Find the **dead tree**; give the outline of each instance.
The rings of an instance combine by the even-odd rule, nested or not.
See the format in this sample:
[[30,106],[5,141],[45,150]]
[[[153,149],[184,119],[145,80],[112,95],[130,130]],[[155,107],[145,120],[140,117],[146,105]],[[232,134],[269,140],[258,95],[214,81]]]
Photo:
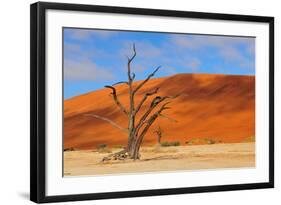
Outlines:
[[163,132],[162,131],[161,127],[159,125],[157,129],[157,130],[154,131],[155,134],[156,132],[157,138],[157,143],[160,144],[161,144],[161,140]]
[[[128,120],[128,124],[127,128],[123,128],[111,120],[94,114],[86,114],[88,115],[107,122],[119,129],[126,132],[128,136],[127,144],[125,149],[117,153],[112,154],[102,160],[105,161],[115,159],[125,159],[129,158],[135,160],[140,158],[139,150],[145,136],[152,125],[158,117],[163,117],[169,119],[173,119],[161,113],[165,110],[170,109],[167,105],[171,102],[168,100],[174,99],[180,95],[168,96],[163,96],[157,95],[159,89],[158,87],[144,94],[142,98],[139,103],[135,103],[135,97],[138,92],[155,74],[160,68],[160,66],[158,67],[143,80],[133,86],[135,75],[131,70],[131,64],[137,54],[136,52],[135,45],[133,45],[133,53],[132,57],[128,57],[127,68],[127,73],[128,81],[124,81],[118,82],[112,85],[106,85],[105,88],[111,89],[111,93],[112,98],[115,103],[124,114]],[[124,84],[128,86],[129,98],[129,107],[127,108],[119,101],[117,91],[115,86],[120,84]],[[136,117],[139,112],[144,104],[151,96],[156,96],[152,98],[150,103],[147,109],[144,113],[140,118],[138,122],[136,122]]]

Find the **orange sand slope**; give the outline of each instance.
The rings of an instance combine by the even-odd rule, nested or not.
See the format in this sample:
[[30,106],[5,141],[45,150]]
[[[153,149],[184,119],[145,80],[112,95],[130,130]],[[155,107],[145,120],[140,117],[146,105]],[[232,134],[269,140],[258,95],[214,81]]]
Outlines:
[[[147,134],[144,143],[148,145],[155,144],[157,136],[154,132],[160,124],[163,131],[162,141],[178,141],[183,145],[191,141],[200,141],[200,139],[211,139],[217,142],[229,143],[244,142],[251,137],[255,135],[255,76],[249,76],[221,75],[209,74],[179,74],[169,77],[151,79],[138,93],[135,100],[136,104],[140,101],[145,92],[150,91],[156,87],[159,87],[158,95],[174,95],[179,93],[183,93],[183,95],[173,100],[169,106],[171,109],[162,113],[178,121],[173,122],[164,118],[158,118]],[[102,89],[72,98],[64,101],[64,148],[73,147],[79,149],[94,149],[98,144],[117,145],[124,145],[127,139],[127,135],[119,129],[104,121],[85,115],[90,113],[105,117],[126,128],[127,124],[127,118],[124,113],[119,110],[109,94],[110,89]],[[128,95],[128,89],[126,85],[118,85],[116,88],[121,102],[127,107],[129,106]],[[147,108],[151,101],[147,100],[137,118],[138,119]]]

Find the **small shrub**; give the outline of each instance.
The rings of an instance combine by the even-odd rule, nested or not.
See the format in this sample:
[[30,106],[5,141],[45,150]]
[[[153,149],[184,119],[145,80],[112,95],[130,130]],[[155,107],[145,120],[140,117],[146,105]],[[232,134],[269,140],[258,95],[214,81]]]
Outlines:
[[76,150],[72,147],[68,148],[64,148],[64,150],[65,152],[70,151],[74,151]]
[[206,143],[209,144],[215,144],[217,142],[215,140],[209,139],[205,139]]
[[118,148],[119,149],[124,148],[124,145],[113,145],[112,148]]
[[190,145],[194,144],[192,142],[192,140],[190,141],[186,141],[185,144]]
[[103,149],[107,147],[107,144],[99,144],[97,147],[97,149]]
[[173,141],[175,142],[171,142],[172,146],[180,146],[180,142],[178,141]]
[[111,149],[108,148],[107,144],[101,144],[97,145],[97,150],[95,150],[99,153],[111,153],[112,152]]
[[170,146],[170,143],[165,141],[166,142],[161,142],[161,146],[165,147]]
[[215,140],[210,138],[193,138],[190,140],[185,142],[185,144],[190,145],[199,145],[210,144],[214,144],[219,143]]
[[176,146],[180,146],[180,142],[178,141],[174,141],[170,142],[164,141],[166,142],[162,142],[161,145],[163,147]]

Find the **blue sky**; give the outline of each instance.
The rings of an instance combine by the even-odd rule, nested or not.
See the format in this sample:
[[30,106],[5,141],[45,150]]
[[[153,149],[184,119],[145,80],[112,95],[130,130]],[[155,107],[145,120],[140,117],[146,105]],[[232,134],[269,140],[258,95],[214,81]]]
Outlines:
[[132,69],[136,76],[136,80],[142,80],[160,64],[161,68],[157,73],[155,77],[161,77],[173,75],[179,73],[213,73],[243,75],[255,75],[255,39],[247,37],[237,37],[206,35],[162,33],[150,32],[115,31],[107,30],[83,29],[64,28],[64,98],[66,99],[95,90],[103,88],[104,85],[110,85],[119,81],[126,80],[127,56],[132,56],[132,45],[135,43],[137,55],[132,64]]

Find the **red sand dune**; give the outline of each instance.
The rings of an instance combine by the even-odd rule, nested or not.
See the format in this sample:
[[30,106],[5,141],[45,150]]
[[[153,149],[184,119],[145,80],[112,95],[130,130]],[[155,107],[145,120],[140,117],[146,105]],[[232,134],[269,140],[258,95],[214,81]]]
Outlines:
[[[151,90],[156,87],[160,87],[158,95],[174,95],[178,93],[184,93],[184,95],[173,100],[170,106],[172,109],[163,111],[167,115],[177,120],[177,122],[172,122],[164,118],[158,118],[147,134],[144,144],[154,144],[157,138],[154,131],[160,124],[163,131],[162,141],[179,141],[183,144],[192,139],[197,138],[207,138],[222,142],[229,143],[242,142],[248,138],[255,135],[255,76],[249,76],[222,75],[208,74],[179,74],[169,77],[151,79],[139,92],[136,97],[136,103],[138,103],[144,93]],[[108,118],[126,128],[127,122],[125,114],[121,112],[114,102],[109,94],[110,89],[102,89],[82,95],[74,97],[64,101],[64,148],[72,147],[80,149],[94,149],[98,144],[117,145],[125,145],[128,136],[125,133],[102,120],[87,116],[84,114],[91,113]],[[128,107],[128,89],[126,85],[120,85],[116,87],[121,103]],[[140,116],[151,101],[148,100],[139,116]]]

